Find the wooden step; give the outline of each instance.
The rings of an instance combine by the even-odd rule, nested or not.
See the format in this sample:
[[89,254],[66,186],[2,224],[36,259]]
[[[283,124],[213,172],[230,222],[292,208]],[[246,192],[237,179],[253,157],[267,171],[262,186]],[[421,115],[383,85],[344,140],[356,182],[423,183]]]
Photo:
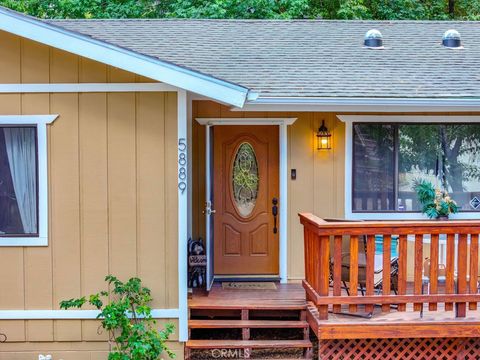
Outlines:
[[252,310],[306,310],[306,302],[297,300],[271,301],[248,301],[228,300],[221,304],[214,302],[203,301],[191,302],[189,304],[189,309],[198,309],[221,310],[241,310],[245,309]]
[[249,313],[254,316],[254,318],[270,319],[297,320],[300,314],[299,312],[306,311],[306,309],[282,310],[284,309],[266,310],[268,309],[258,310],[251,310],[247,309],[226,309],[190,309],[190,319],[209,318],[221,319],[224,318],[233,319],[237,318],[239,319],[241,315],[241,311],[249,310]]
[[283,321],[269,320],[189,320],[188,324],[190,328],[205,329],[248,328],[307,328],[309,324],[305,321],[289,321],[281,320]]
[[188,340],[185,347],[192,349],[238,349],[242,348],[259,349],[281,349],[308,348],[312,348],[312,343],[308,340]]

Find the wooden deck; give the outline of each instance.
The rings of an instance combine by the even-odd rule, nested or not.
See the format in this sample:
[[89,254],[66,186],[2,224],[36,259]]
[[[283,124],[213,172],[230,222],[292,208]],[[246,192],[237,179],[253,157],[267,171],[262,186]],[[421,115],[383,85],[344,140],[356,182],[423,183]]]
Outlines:
[[[325,220],[311,214],[299,214],[305,231],[305,278],[303,284],[309,304],[307,320],[319,339],[399,339],[480,338],[480,313],[477,306],[480,301],[478,270],[480,222],[466,220],[436,221],[363,221]],[[439,262],[439,249],[441,236],[446,242],[446,265]],[[408,237],[413,237],[415,252],[409,255],[407,249]],[[429,252],[424,254],[424,241],[427,234],[429,239]],[[393,241],[398,243],[398,251],[393,255],[391,250]],[[379,239],[384,250],[377,254],[376,243]],[[426,256],[432,266],[424,267]],[[345,246],[350,249],[344,253]]]
[[[348,305],[342,305],[342,313],[333,313],[333,309],[330,305],[328,320],[319,320],[318,311],[313,303],[307,304],[304,289],[300,283],[289,284],[277,284],[277,290],[239,290],[223,289],[220,285],[216,285],[207,296],[194,296],[189,301],[189,309],[208,310],[220,309],[225,310],[270,310],[275,311],[307,309],[307,321],[319,339],[401,338],[410,337],[480,337],[480,310],[468,311],[465,318],[455,318],[455,311],[445,311],[444,305],[438,303],[438,311],[428,311],[428,303],[424,304],[424,313],[414,311],[413,304],[408,304],[405,311],[399,312],[393,305],[388,312],[382,312],[381,306],[375,306],[373,315],[369,318],[348,314]],[[208,325],[214,328],[223,327],[243,327],[243,325],[251,327],[269,327],[270,323],[260,324],[246,322],[242,325],[241,321],[229,320],[217,320]],[[358,315],[366,315],[363,305],[358,305]],[[413,292],[413,284],[408,283],[406,294]],[[192,321],[191,328],[199,326],[196,321]],[[290,326],[295,327],[299,324],[291,322]]]
[[282,284],[276,283],[277,289],[273,290],[254,290],[232,289],[223,289],[220,284],[215,284],[208,296],[194,295],[189,301],[189,309],[214,309],[237,310],[248,309],[253,310],[257,309],[270,310],[299,310],[306,309],[307,302],[305,296],[305,291],[300,283]]
[[[404,311],[398,311],[395,305],[389,306],[388,312],[382,311],[382,306],[374,306],[372,317],[360,317],[367,314],[364,305],[358,305],[357,317],[349,313],[349,305],[345,304],[340,307],[341,313],[333,313],[333,305],[329,306],[328,319],[321,320],[316,305],[307,301],[305,291],[300,283],[277,284],[277,290],[253,290],[223,289],[220,284],[215,285],[208,296],[194,295],[189,301],[190,312],[193,316],[188,323],[191,330],[241,329],[242,339],[219,339],[201,340],[193,338],[187,343],[187,353],[195,349],[209,349],[213,347],[248,349],[293,348],[298,349],[305,348],[304,357],[310,357],[312,345],[308,339],[308,330],[312,329],[322,345],[324,359],[337,359],[336,355],[326,356],[328,352],[340,354],[339,349],[349,345],[352,351],[359,346],[378,346],[377,352],[381,352],[382,346],[394,344],[415,349],[418,344],[425,342],[440,349],[444,345],[450,348],[480,337],[480,310],[469,310],[464,318],[455,317],[455,310],[445,311],[444,305],[439,303],[436,311],[428,311],[429,305],[425,303],[422,312],[414,311],[414,304],[407,304]],[[305,330],[306,337],[298,340],[250,339],[251,329],[289,329]],[[406,294],[414,293],[413,283],[407,283]],[[296,318],[289,316],[293,313],[298,314]],[[363,298],[359,293],[358,298]]]
[[[372,318],[365,318],[343,314],[330,313],[328,320],[319,320],[318,311],[311,302],[308,307],[307,319],[311,328],[319,339],[342,339],[395,338],[437,338],[460,337],[480,337],[480,311],[470,311],[467,317],[459,319],[455,317],[455,311],[440,311],[432,312],[428,311],[428,304],[424,304],[425,310],[422,318],[419,312],[413,310],[413,306],[409,305],[405,312],[399,312],[394,309],[387,313],[382,313],[380,307],[376,307]],[[344,307],[345,313],[349,310]]]
[[[276,284],[276,289],[225,289],[219,284],[215,284],[208,294],[194,294],[189,301],[190,314],[189,319],[190,339],[186,344],[186,358],[191,358],[194,351],[205,351],[217,349],[243,349],[242,357],[248,358],[252,351],[259,350],[277,352],[275,358],[285,358],[284,350],[297,351],[303,358],[310,359],[312,355],[312,345],[309,334],[309,325],[306,320],[307,314],[307,304],[304,290],[301,284]],[[221,339],[216,339],[214,333],[221,330]],[[258,332],[263,330],[263,335]]]

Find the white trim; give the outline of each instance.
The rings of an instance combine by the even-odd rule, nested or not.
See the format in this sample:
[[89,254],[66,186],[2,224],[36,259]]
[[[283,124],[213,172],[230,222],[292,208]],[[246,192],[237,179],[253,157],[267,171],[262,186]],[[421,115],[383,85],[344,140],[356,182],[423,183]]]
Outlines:
[[14,12],[4,8],[0,8],[0,29],[62,50],[88,58],[137,74],[191,91],[234,106],[243,107],[250,89],[225,81],[152,57],[148,56],[83,35],[43,21]]
[[196,118],[197,122],[202,125],[208,125],[212,126],[217,125],[284,125],[292,125],[298,118]]
[[[211,149],[211,125],[205,125],[205,202],[205,209],[208,205],[211,209],[212,197],[211,159],[213,155]],[[207,259],[213,255],[213,220],[211,211],[205,211],[205,246]],[[213,285],[214,278],[213,265],[212,259],[208,259],[210,260],[206,267],[206,290],[210,291]]]
[[287,122],[283,122],[279,127],[279,208],[279,221],[280,225],[279,238],[279,267],[280,283],[287,283],[288,279],[288,143]]
[[317,98],[309,97],[262,97],[252,101],[247,101],[245,105],[241,108],[233,108],[234,111],[307,111],[312,112],[316,111],[331,112],[351,112],[355,111],[370,112],[383,112],[387,113],[398,112],[418,112],[422,111],[429,112],[447,111],[450,109],[463,112],[480,110],[480,99],[456,98],[364,98],[332,97]]
[[[287,126],[293,124],[298,118],[195,118],[198,123],[206,126],[208,132],[208,127],[217,125],[275,125],[279,126],[279,208],[279,275],[281,283],[287,283],[288,279],[288,188],[288,139]],[[206,169],[208,174],[208,164],[206,164]],[[208,141],[206,141],[206,146],[209,146]],[[205,150],[208,152],[208,148]]]
[[368,122],[391,123],[461,123],[480,122],[480,116],[454,116],[446,115],[442,116],[434,115],[363,115],[337,115],[338,119],[345,123],[360,122]]
[[[178,188],[178,252],[179,298],[179,341],[188,341],[188,289],[187,285],[188,279],[188,269],[187,264],[188,248],[187,244],[188,238],[188,190],[189,186],[188,177],[184,180],[186,183],[186,190],[183,192]],[[177,94],[177,134],[178,138],[177,145],[182,137],[186,142],[188,138],[187,127],[187,94],[185,90],[179,90]],[[190,167],[188,156],[188,151],[183,151],[187,159],[186,167]],[[177,159],[181,152],[179,147]],[[177,175],[179,172],[179,167],[177,167]]]
[[[0,310],[0,320],[30,320],[53,319],[96,319],[101,312],[97,310]],[[174,319],[179,318],[179,309],[152,309],[152,317],[159,319]]]
[[156,92],[177,91],[179,88],[163,83],[43,83],[41,84],[0,84],[0,93],[72,93],[95,92]]
[[9,125],[44,125],[52,123],[59,115],[55,114],[50,115],[0,115],[0,124],[4,125],[8,124]]
[[[451,116],[447,115],[443,116],[418,115],[414,116],[406,115],[391,116],[385,115],[337,115],[338,118],[345,123],[345,218],[355,220],[411,220],[428,219],[425,215],[420,212],[352,212],[352,165],[353,137],[353,122],[371,122],[392,123],[396,122],[405,123],[423,123],[427,122],[432,123],[438,122],[449,123],[469,123],[480,122],[480,116]],[[480,219],[480,213],[474,212],[463,212],[450,215],[450,219]]]
[[48,166],[47,125],[53,122],[59,115],[4,115],[0,117],[0,125],[32,125],[37,127],[38,167],[38,217],[39,221],[38,226],[39,233],[37,237],[0,237],[0,247],[5,246],[48,246]]
[[[187,155],[187,159],[191,159],[193,150],[192,143],[193,129],[192,104],[191,93],[187,93]],[[188,209],[190,209],[188,212],[188,238],[192,238],[193,218],[193,214],[191,210],[193,207],[193,199],[192,188],[191,186],[187,188],[188,196]],[[187,168],[188,184],[193,184],[192,175],[192,167],[188,166]]]
[[344,180],[345,192],[345,219],[353,219],[352,204],[352,175],[352,163],[353,155],[352,157],[353,141],[352,137],[353,135],[353,130],[352,123],[348,122],[345,126],[345,176]]
[[[351,210],[345,217],[346,219],[355,220],[429,220],[428,217],[420,212],[389,212],[391,213],[386,212],[376,213],[372,212],[358,213],[353,213]],[[480,213],[474,212],[462,212],[464,213],[451,214],[449,217],[450,219],[463,220],[471,220],[480,219]]]

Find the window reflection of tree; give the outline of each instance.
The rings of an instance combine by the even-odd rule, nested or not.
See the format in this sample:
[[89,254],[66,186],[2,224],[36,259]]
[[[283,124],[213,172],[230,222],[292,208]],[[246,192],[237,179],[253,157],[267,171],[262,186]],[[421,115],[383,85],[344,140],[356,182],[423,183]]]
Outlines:
[[430,124],[426,125],[406,125],[400,126],[400,152],[399,171],[406,173],[416,170],[436,179],[438,186],[459,196],[466,192],[474,192],[480,190],[479,182],[480,178],[480,157],[479,153],[480,149],[480,125],[472,124]]
[[[414,178],[424,178],[433,182],[438,186],[452,193],[461,208],[465,210],[472,210],[469,204],[470,199],[480,194],[480,125],[474,124],[367,124],[354,124],[354,167],[353,172],[354,198],[362,201],[361,210],[367,210],[367,202],[374,203],[372,210],[420,210],[412,187]],[[407,201],[409,206],[405,207]]]

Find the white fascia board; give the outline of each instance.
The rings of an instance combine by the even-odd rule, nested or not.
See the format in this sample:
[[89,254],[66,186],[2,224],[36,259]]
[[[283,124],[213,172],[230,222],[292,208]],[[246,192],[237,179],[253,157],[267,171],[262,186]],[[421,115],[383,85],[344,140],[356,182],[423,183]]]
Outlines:
[[[0,310],[0,320],[29,320],[52,319],[96,319],[101,312],[97,310]],[[151,313],[153,318],[162,319],[175,319],[179,317],[179,309],[152,309]]]
[[247,101],[243,108],[233,108],[234,111],[292,111],[353,112],[383,112],[387,113],[396,112],[430,112],[449,111],[449,110],[462,112],[475,111],[480,111],[480,99],[476,98],[332,98],[259,98],[253,101]]
[[212,99],[224,102],[233,106],[243,107],[250,90],[238,85],[217,79],[155,58],[147,56],[61,28],[51,24],[4,9],[0,9],[0,29],[19,36],[26,38],[81,56],[88,58],[140,75],[206,96]]

